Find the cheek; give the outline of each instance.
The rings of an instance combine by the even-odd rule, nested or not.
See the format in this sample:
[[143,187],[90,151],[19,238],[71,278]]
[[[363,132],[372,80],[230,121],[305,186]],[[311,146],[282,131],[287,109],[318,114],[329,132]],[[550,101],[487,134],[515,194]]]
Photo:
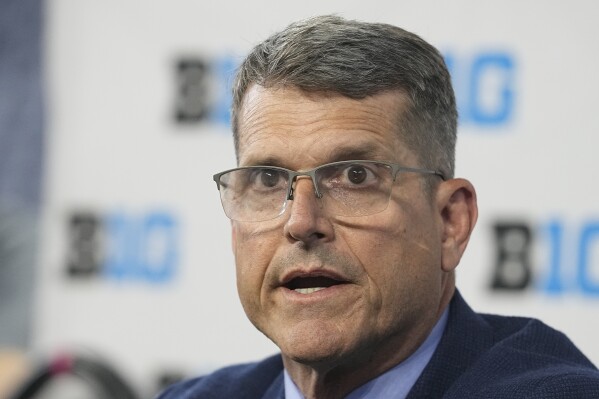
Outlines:
[[245,290],[250,289],[260,281],[259,276],[260,252],[256,251],[252,251],[252,242],[251,235],[249,236],[242,232],[235,230],[234,254],[235,258],[238,289],[241,295]]
[[422,215],[415,209],[410,212],[401,212],[397,209],[389,209],[389,211],[369,217],[367,221],[356,222],[346,230],[345,239],[350,250],[359,261],[368,280],[370,298],[373,305],[394,312],[404,310],[412,305],[415,297],[432,288],[440,272],[437,247],[434,242],[436,233],[431,230],[432,224],[422,222],[430,219],[430,215]]
[[377,312],[385,309],[388,302],[394,301],[396,291],[402,288],[398,285],[404,280],[401,276],[405,267],[403,238],[405,229],[401,222],[387,214],[381,214],[358,220],[354,218],[351,225],[345,224],[343,228],[338,231],[337,236],[344,241],[348,251],[361,267],[367,289],[368,303]]
[[269,235],[257,230],[251,226],[241,226],[237,224],[232,225],[233,249],[236,266],[237,284],[238,292],[244,306],[250,303],[259,301],[265,275],[274,252],[276,246],[268,239]]

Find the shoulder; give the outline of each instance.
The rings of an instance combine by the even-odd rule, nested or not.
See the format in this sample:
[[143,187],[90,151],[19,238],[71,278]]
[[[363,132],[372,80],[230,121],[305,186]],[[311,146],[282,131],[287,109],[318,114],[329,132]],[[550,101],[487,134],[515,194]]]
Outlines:
[[[483,398],[490,399],[569,399],[573,398],[580,399],[594,399],[599,398],[599,373],[595,370],[583,367],[570,365],[553,365],[545,367],[539,367],[525,371],[521,370],[516,371],[517,367],[514,367],[514,371],[506,372],[506,369],[498,370],[496,376],[491,376],[486,372],[480,373],[481,369],[474,373],[466,375],[456,383],[444,398],[451,399]],[[517,363],[512,363],[513,367]],[[493,371],[491,367],[488,371]]]
[[484,398],[489,399],[545,398],[599,398],[599,372],[596,368],[565,335],[535,319],[474,313],[457,291],[451,303],[446,329],[437,349],[411,392],[410,398],[441,397],[448,399]]
[[588,359],[571,341],[566,335],[546,325],[539,320],[528,318],[487,315],[480,315],[492,327],[494,343],[482,358],[483,361],[487,356],[504,359],[509,363],[517,363],[519,368],[526,369],[564,367],[597,371],[594,365]]
[[[449,350],[457,348],[462,352],[467,349],[471,349],[469,363],[474,367],[482,362],[492,359],[500,364],[510,364],[515,363],[520,369],[527,369],[552,365],[567,365],[573,367],[587,368],[596,371],[595,367],[570,340],[566,335],[546,325],[540,321],[532,318],[474,313],[457,292],[450,308],[450,315],[444,338],[450,346]],[[450,355],[456,355],[454,350]]]
[[556,371],[537,380],[536,388],[531,393],[530,397],[558,399],[567,399],[571,398],[584,399],[594,399],[599,398],[599,373],[595,370],[577,368],[573,369]]
[[508,399],[523,398],[599,398],[599,371],[571,341],[567,336],[535,319],[519,317],[511,317],[483,314],[477,314],[480,322],[486,326],[485,331],[488,335],[488,345],[457,380],[450,391],[459,394],[448,397],[464,398],[464,392],[476,393],[465,397],[504,398]]
[[244,398],[261,398],[279,379],[282,388],[282,375],[283,365],[280,355],[276,355],[259,362],[231,366],[220,369],[208,375],[180,382],[166,389],[155,399],[193,399],[200,398],[204,399],[230,397],[241,398],[241,392]]

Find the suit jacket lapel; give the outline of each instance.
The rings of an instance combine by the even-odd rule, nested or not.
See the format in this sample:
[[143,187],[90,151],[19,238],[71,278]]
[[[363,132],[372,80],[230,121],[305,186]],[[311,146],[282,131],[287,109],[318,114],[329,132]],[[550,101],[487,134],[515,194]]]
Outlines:
[[435,398],[441,398],[458,377],[477,360],[483,352],[493,344],[493,334],[492,329],[483,318],[476,314],[465,302],[457,290],[456,291],[450,305],[448,321],[444,334],[433,356],[410,392],[407,399]]
[[283,371],[274,379],[272,383],[262,397],[262,399],[284,399],[284,384]]

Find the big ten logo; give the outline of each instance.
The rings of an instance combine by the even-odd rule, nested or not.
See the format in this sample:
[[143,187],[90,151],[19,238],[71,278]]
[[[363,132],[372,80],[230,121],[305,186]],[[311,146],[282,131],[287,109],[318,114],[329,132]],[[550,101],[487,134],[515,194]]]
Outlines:
[[120,212],[101,214],[90,212],[72,212],[67,223],[68,244],[66,268],[68,275],[74,278],[84,278],[97,277],[113,280],[135,280],[153,283],[164,283],[170,281],[175,275],[179,259],[179,228],[176,218],[168,212],[157,211],[138,215],[133,215]]
[[456,96],[461,123],[474,124],[480,127],[500,127],[509,123],[514,117],[516,90],[517,65],[513,55],[506,51],[481,51],[469,56],[460,56],[451,52],[445,52],[445,60],[452,77],[453,84],[456,92]]
[[223,57],[211,59],[199,57],[184,57],[177,60],[175,64],[176,85],[175,102],[175,119],[178,124],[192,124],[200,122],[210,122],[220,124],[229,125],[230,119],[230,110],[232,103],[232,98],[230,92],[233,77],[236,65],[232,57]]
[[[493,226],[493,235],[496,252],[490,287],[494,290],[507,291],[520,291],[531,288],[553,295],[557,295],[576,292],[584,296],[599,297],[599,219],[584,221],[578,225],[566,224],[563,220],[554,219],[534,225],[523,221],[498,221]],[[540,264],[535,263],[535,253],[540,260]]]

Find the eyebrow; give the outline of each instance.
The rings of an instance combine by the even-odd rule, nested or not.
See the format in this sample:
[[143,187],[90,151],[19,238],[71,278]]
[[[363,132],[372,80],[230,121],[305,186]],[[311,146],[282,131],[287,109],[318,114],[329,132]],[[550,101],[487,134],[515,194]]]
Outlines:
[[245,162],[243,166],[279,166],[279,167],[285,164],[284,160],[282,158],[275,156],[267,156],[269,157],[261,158],[252,158],[251,157],[250,162]]
[[[354,160],[383,160],[387,161],[391,160],[384,156],[380,146],[368,142],[336,147],[330,151],[324,159],[322,163],[323,164],[341,161]],[[263,158],[257,157],[251,159],[243,166],[273,166],[289,168],[289,166],[284,157],[270,155]]]
[[327,158],[329,162],[333,162],[349,160],[389,160],[384,157],[380,147],[371,143],[363,143],[358,145],[354,144],[347,146],[343,146],[337,147],[332,150]]

